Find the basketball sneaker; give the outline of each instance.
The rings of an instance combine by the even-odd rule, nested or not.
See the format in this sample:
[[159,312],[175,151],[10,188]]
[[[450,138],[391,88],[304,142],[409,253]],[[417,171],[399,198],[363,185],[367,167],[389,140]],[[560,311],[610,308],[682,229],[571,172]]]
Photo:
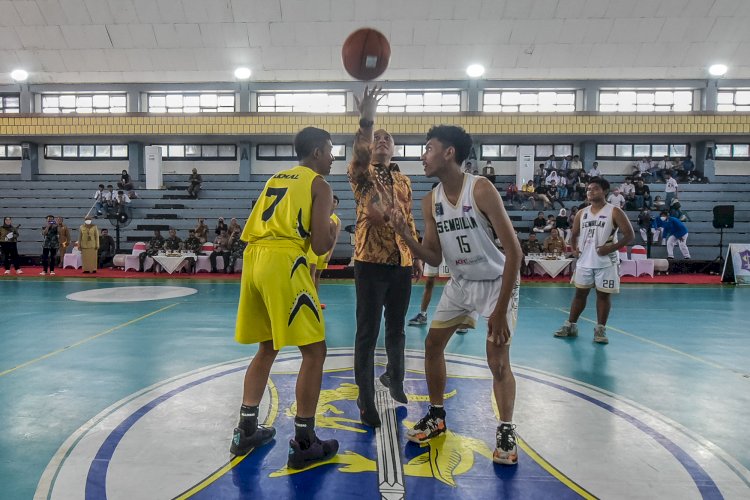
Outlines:
[[574,337],[578,337],[578,329],[577,324],[570,322],[566,320],[562,327],[555,332],[554,336],[559,338]]
[[444,409],[440,410],[430,406],[428,413],[419,422],[415,424],[413,428],[408,430],[406,434],[408,440],[420,444],[425,443],[438,436],[446,432],[447,428],[445,422],[445,413]]
[[498,464],[509,465],[516,465],[518,461],[517,445],[516,444],[515,425],[507,424],[502,424],[497,428],[496,437],[497,446],[493,453],[493,462]]
[[339,447],[338,441],[334,439],[322,441],[316,436],[314,440],[307,446],[303,449],[300,443],[293,439],[289,443],[289,453],[287,467],[296,470],[305,468],[316,463],[329,460],[337,454]]
[[425,313],[419,312],[416,316],[409,320],[409,323],[408,321],[409,326],[419,326],[426,325],[427,323],[427,317]]
[[230,446],[230,453],[236,456],[246,455],[256,448],[264,445],[270,442],[275,437],[276,429],[270,426],[258,425],[257,430],[252,434],[248,436],[242,428],[235,428],[231,445]]
[[[22,274],[23,274],[23,271],[19,269],[17,269],[16,272],[17,275]],[[10,272],[6,273],[6,274],[10,274],[8,273]]]
[[594,336],[593,341],[597,343],[604,344],[608,344],[608,338],[606,334],[606,325],[597,325],[594,330]]

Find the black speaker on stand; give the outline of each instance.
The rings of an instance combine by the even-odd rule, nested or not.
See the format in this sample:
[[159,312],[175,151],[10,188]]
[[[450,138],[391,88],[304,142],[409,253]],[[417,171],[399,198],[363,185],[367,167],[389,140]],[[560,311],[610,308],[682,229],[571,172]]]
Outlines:
[[701,272],[704,272],[708,269],[716,264],[719,264],[719,271],[720,273],[724,263],[723,250],[723,233],[724,229],[730,229],[734,227],[734,217],[735,205],[718,205],[713,208],[713,227],[720,230],[719,255],[712,261],[705,266]]

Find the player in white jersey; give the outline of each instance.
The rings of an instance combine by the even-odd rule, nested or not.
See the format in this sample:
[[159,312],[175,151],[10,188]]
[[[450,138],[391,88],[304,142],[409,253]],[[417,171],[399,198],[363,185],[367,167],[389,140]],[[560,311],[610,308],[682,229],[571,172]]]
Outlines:
[[[607,345],[606,324],[611,306],[611,295],[619,292],[620,283],[618,250],[634,241],[634,230],[625,213],[619,208],[605,202],[605,197],[609,188],[609,182],[600,177],[594,177],[588,183],[586,192],[589,206],[577,213],[572,229],[572,244],[578,257],[574,279],[576,290],[570,309],[569,318],[560,329],[555,332],[554,337],[577,337],[578,333],[577,321],[586,306],[587,298],[591,288],[596,287],[597,293],[597,324],[594,330],[594,342]],[[622,234],[622,239],[617,239],[618,229]]]
[[[395,230],[401,234],[414,254],[433,266],[438,266],[444,258],[452,276],[444,289],[425,342],[425,370],[431,406],[426,416],[406,433],[410,442],[423,443],[446,432],[444,401],[446,378],[444,350],[453,333],[460,327],[474,328],[479,314],[487,318],[488,328],[486,347],[488,364],[493,376],[493,388],[501,419],[496,434],[497,447],[492,459],[499,464],[516,464],[518,457],[514,427],[512,421],[516,388],[509,357],[510,343],[517,316],[519,275],[522,253],[512,225],[497,190],[487,179],[462,172],[460,165],[467,158],[472,146],[471,138],[462,128],[451,126],[437,126],[430,130],[422,160],[427,177],[439,177],[440,183],[421,201],[426,230],[421,244],[410,236],[404,214],[394,213],[391,219]],[[493,229],[502,244],[505,254],[494,245]]]

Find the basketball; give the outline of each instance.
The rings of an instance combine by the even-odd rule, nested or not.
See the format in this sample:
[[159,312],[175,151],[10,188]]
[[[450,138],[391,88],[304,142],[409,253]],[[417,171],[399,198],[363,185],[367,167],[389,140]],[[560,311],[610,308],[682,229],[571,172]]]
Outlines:
[[370,28],[362,28],[350,34],[345,41],[342,47],[342,62],[347,73],[357,80],[368,81],[379,77],[387,68],[391,53],[390,44],[384,35],[378,31]]

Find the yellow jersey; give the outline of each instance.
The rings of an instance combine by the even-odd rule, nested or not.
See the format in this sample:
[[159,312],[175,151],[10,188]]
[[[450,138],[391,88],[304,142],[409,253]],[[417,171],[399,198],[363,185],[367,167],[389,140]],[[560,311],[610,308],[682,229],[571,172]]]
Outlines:
[[242,240],[248,243],[248,247],[254,245],[274,246],[299,249],[306,253],[310,246],[310,231],[312,211],[312,182],[320,175],[308,167],[296,166],[294,168],[276,173],[268,180],[247,221],[241,236]]

